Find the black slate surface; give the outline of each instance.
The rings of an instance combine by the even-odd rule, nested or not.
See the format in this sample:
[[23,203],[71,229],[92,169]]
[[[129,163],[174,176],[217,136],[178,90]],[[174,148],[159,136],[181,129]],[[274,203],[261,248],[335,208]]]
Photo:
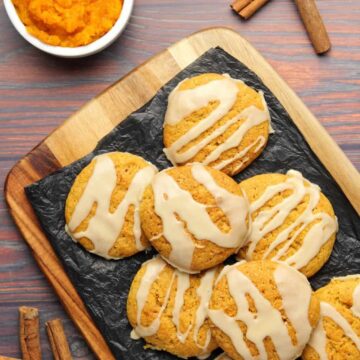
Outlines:
[[285,173],[289,168],[301,171],[306,178],[320,186],[333,205],[340,226],[334,250],[329,261],[310,281],[315,289],[327,283],[331,277],[356,273],[360,273],[360,228],[359,217],[339,187],[311,150],[283,107],[256,75],[244,65],[220,48],[210,50],[181,72],[161,89],[151,101],[130,116],[99,142],[98,146],[91,154],[26,188],[26,193],[39,219],[46,234],[64,265],[65,269],[117,359],[177,359],[168,353],[143,349],[143,341],[132,341],[129,336],[131,329],[126,318],[126,299],[131,282],[142,262],[152,257],[155,251],[151,251],[118,261],[108,261],[84,251],[80,246],[74,243],[65,231],[64,206],[67,195],[76,176],[81,170],[95,155],[113,150],[130,152],[144,157],[161,169],[171,166],[162,152],[162,125],[167,103],[167,96],[181,79],[207,72],[228,73],[233,77],[241,79],[256,89],[264,91],[266,100],[269,106],[275,133],[271,135],[268,145],[260,157],[244,171],[235,177],[237,181],[266,172],[278,172]]

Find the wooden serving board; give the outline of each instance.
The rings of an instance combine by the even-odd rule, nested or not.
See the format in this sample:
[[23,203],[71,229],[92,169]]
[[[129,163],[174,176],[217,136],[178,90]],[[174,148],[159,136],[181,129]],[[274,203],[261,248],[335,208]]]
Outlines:
[[24,187],[77,160],[93,150],[99,140],[130,114],[150,100],[163,85],[189,64],[210,48],[219,46],[246,65],[257,74],[283,105],[315,153],[337,182],[358,213],[360,213],[360,175],[338,146],[308,109],[284,81],[266,61],[249,43],[233,30],[225,28],[210,28],[194,34],[178,42],[135,69],[79,110],[15,165],[8,175],[5,187],[5,196],[11,213],[15,222],[32,251],[37,262],[55,290],[65,308],[84,336],[90,346],[99,359],[113,359],[110,350],[89,315],[83,303],[69,279],[49,242],[43,233],[24,191]]

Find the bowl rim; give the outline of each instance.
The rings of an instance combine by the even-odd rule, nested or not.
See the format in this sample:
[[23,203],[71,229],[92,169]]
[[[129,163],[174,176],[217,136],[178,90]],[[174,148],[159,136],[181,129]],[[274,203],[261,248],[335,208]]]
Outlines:
[[50,45],[45,43],[28,33],[25,26],[18,15],[12,0],[4,0],[4,4],[6,12],[12,24],[20,35],[31,44],[38,49],[55,56],[67,58],[78,58],[88,56],[99,52],[113,43],[118,38],[125,28],[130,18],[134,4],[134,0],[123,0],[123,5],[119,17],[110,30],[100,38],[87,45],[76,47],[65,47]]

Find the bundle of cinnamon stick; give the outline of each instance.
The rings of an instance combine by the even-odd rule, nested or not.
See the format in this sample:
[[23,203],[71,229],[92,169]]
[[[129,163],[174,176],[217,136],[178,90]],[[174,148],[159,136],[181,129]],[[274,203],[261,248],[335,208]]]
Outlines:
[[[41,360],[42,357],[41,352],[40,338],[39,313],[38,309],[29,307],[19,307],[19,329],[20,343],[23,359],[24,360]],[[55,319],[46,322],[46,328],[54,358],[56,360],[72,360],[70,349],[67,341],[62,323],[60,319]],[[0,355],[0,360],[17,360],[6,357]]]
[[239,14],[242,18],[246,19],[250,18],[253,14],[269,1],[270,0],[234,0],[232,4],[231,5],[232,9]]
[[[328,51],[331,47],[331,43],[324,24],[316,4],[315,0],[294,0],[297,6],[301,17],[310,39],[317,54],[322,54]],[[254,14],[270,0],[234,0],[230,6],[237,13],[243,18],[246,19],[250,18]]]

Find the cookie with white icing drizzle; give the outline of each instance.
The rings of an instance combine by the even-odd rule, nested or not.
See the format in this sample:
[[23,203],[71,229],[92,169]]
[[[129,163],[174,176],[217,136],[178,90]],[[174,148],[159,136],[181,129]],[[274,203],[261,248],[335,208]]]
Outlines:
[[86,250],[107,259],[117,259],[129,256],[143,250],[150,245],[141,229],[139,211],[140,201],[145,189],[150,183],[157,170],[154,166],[143,159],[133,154],[117,152],[109,152],[95,157],[77,176],[67,197],[65,210],[66,230],[75,242],[79,242]]
[[210,268],[223,262],[226,258],[235,253],[244,242],[248,233],[249,213],[248,203],[237,183],[231,178],[222,172],[200,164],[195,164],[163,170],[154,177],[151,185],[145,191],[140,208],[141,221],[143,230],[151,243],[165,260],[182,271],[194,273]]
[[247,262],[243,261],[224,268],[218,277],[209,304],[208,314],[212,323],[211,331],[219,345],[232,359],[239,360],[276,360],[292,360],[297,358],[302,352],[319,318],[319,302],[314,296],[307,278],[295,269],[283,263],[278,263],[267,260]]
[[315,292],[315,296],[320,302],[320,320],[312,335],[308,344],[302,356],[303,360],[356,360],[360,359],[360,275],[349,275],[349,276],[332,279],[330,283]]
[[183,358],[195,356],[205,358],[218,346],[211,335],[207,313],[207,306],[215,280],[221,268],[214,268],[201,274],[191,275],[181,272],[168,265],[161,257],[157,256],[143,264],[133,280],[128,297],[127,306],[128,319],[133,328],[131,335],[132,339],[144,338],[151,348],[167,351]]
[[246,244],[239,252],[240,257],[249,260],[258,260],[262,259],[281,260],[294,267],[309,277],[318,271],[328,259],[332,250],[338,228],[337,219],[331,204],[317,185],[310,183],[297,171],[291,170],[284,174],[264,174],[255,176],[240,183],[241,187],[247,195],[250,203],[250,209],[252,221],[252,229]]
[[183,80],[169,95],[164,125],[164,152],[173,165],[181,165],[198,162],[213,167],[230,175],[237,174],[257,158],[266,145],[271,128],[269,112],[262,92],[258,92],[248,86],[240,80],[234,79],[226,74],[207,73]]

